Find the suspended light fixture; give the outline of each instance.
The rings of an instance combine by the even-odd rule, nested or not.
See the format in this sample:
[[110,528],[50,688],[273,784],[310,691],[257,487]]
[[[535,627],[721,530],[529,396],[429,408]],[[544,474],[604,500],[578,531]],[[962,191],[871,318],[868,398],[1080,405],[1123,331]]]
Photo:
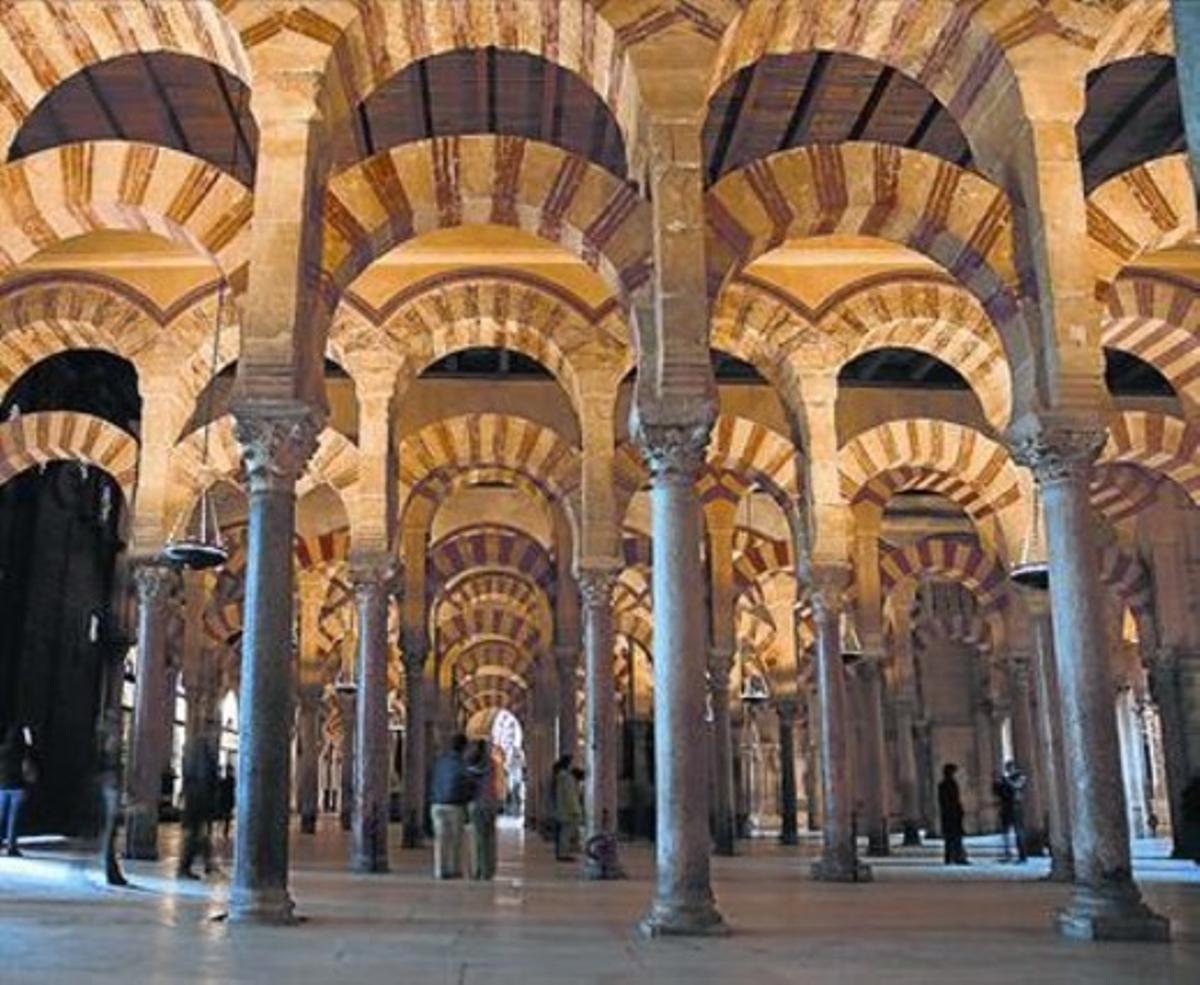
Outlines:
[[851,608],[846,608],[840,613],[839,626],[840,649],[845,662],[851,663],[863,656],[863,648],[857,628],[855,616]]
[[1043,518],[1038,487],[1035,482],[1033,492],[1030,525],[1020,551],[1018,561],[1010,570],[1010,579],[1021,587],[1043,591],[1048,590],[1049,584],[1048,558],[1042,531]]

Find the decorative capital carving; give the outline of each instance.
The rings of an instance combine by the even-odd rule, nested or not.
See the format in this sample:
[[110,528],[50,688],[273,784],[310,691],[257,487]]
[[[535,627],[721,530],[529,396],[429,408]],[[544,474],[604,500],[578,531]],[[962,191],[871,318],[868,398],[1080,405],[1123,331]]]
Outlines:
[[379,593],[388,594],[395,590],[397,583],[397,569],[392,559],[387,557],[359,559],[353,559],[350,570],[350,579],[357,599],[360,604],[373,600]]
[[250,492],[291,492],[310,457],[316,450],[321,424],[317,414],[305,408],[281,414],[265,414],[244,413],[235,418],[235,433],[241,449]]
[[140,606],[147,607],[165,604],[179,584],[179,572],[174,568],[162,563],[143,563],[134,568],[133,575]]
[[642,451],[653,479],[660,481],[693,484],[704,464],[711,430],[711,421],[707,420],[686,424],[651,424],[639,420],[636,432],[636,440]]
[[714,693],[724,693],[728,691],[734,662],[734,655],[732,651],[722,648],[711,648],[708,655],[708,670],[710,685]]
[[606,608],[611,605],[612,595],[619,573],[616,569],[590,567],[580,569],[576,576],[583,605],[588,608]]
[[819,618],[823,614],[838,614],[842,608],[842,596],[851,582],[852,572],[849,564],[825,564],[811,569],[808,573],[809,577],[809,589],[815,616]]
[[1103,448],[1107,438],[1106,430],[1097,423],[1057,422],[1034,419],[1028,423],[1015,427],[1009,436],[1009,446],[1015,460],[1030,469],[1039,483],[1048,483],[1070,478],[1086,478],[1093,463]]

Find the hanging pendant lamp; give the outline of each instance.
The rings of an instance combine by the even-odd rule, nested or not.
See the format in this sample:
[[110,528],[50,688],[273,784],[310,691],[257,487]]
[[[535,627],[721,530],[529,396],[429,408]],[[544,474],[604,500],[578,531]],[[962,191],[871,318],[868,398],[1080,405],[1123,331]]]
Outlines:
[[857,628],[855,616],[851,608],[844,608],[840,614],[839,625],[840,648],[844,662],[853,662],[863,655],[863,648]]
[[1010,570],[1010,579],[1019,586],[1040,591],[1048,591],[1049,583],[1048,557],[1042,532],[1043,519],[1038,486],[1034,483],[1030,525],[1018,556],[1018,561]]

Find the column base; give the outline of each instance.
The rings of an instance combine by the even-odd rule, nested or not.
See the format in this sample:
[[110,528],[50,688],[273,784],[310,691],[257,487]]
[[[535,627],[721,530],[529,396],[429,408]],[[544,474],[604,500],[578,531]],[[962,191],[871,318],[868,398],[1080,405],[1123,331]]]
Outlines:
[[589,858],[584,861],[583,874],[584,879],[596,881],[605,880],[621,880],[628,877],[618,861],[602,862]]
[[388,873],[389,865],[387,858],[371,856],[355,856],[350,863],[352,871],[360,873],[377,874]]
[[1052,853],[1050,870],[1045,881],[1061,883],[1075,883],[1075,872],[1073,858],[1069,855]]
[[1056,915],[1057,926],[1062,936],[1072,939],[1093,940],[1170,942],[1170,923],[1168,919],[1154,912],[1145,904],[1135,886],[1129,885],[1100,892],[1092,887],[1077,885],[1068,905]]
[[851,883],[870,882],[873,878],[871,868],[853,856],[836,855],[826,854],[811,866],[811,876],[813,880],[825,882],[847,882]]
[[781,832],[779,838],[779,843],[784,846],[795,846],[799,844],[799,839],[797,831],[794,827],[790,829],[785,826]]
[[352,815],[348,812],[342,812],[339,816],[341,830],[348,832],[352,830]]
[[401,847],[404,849],[418,849],[422,847],[424,842],[421,834],[419,830],[413,830],[405,826],[402,833]]
[[656,900],[639,924],[640,933],[647,938],[674,936],[728,936],[730,929],[711,900],[698,904],[680,904]]
[[125,842],[125,857],[132,860],[156,861],[160,859],[157,841],[158,827],[156,807],[152,811],[143,809],[129,813],[126,823]]
[[316,834],[316,818],[315,814],[301,814],[299,829],[302,834]]
[[903,836],[902,845],[906,847],[917,847],[921,845],[922,841],[919,828],[915,822],[909,821],[905,821],[903,827]]
[[871,857],[886,857],[890,856],[890,839],[886,836],[880,837],[869,837],[866,854]]
[[231,892],[228,912],[226,918],[229,923],[242,924],[282,926],[296,925],[299,921],[295,914],[294,902],[285,888],[262,890],[239,889],[235,887]]

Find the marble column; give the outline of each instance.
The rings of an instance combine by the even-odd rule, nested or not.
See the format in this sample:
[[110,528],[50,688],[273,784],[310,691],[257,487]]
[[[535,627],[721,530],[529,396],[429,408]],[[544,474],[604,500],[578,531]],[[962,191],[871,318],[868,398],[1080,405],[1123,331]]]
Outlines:
[[1048,599],[1044,593],[1034,590],[1027,595],[1031,611],[1035,647],[1033,673],[1038,708],[1037,723],[1038,739],[1041,750],[1042,778],[1046,796],[1045,810],[1047,839],[1051,855],[1050,881],[1073,883],[1075,876],[1063,742],[1058,680],[1054,657],[1052,628],[1050,624]]
[[713,716],[712,729],[713,756],[712,761],[712,784],[713,796],[712,813],[714,850],[717,855],[730,856],[736,855],[736,826],[735,822],[733,764],[734,751],[730,719],[730,681],[734,654],[724,650],[712,649],[709,655],[708,686]]
[[880,657],[868,656],[860,663],[859,670],[863,685],[863,696],[866,712],[864,733],[865,803],[864,818],[868,839],[868,854],[874,856],[886,856],[890,854],[888,815],[889,783],[884,718],[883,677]]
[[404,666],[406,689],[406,727],[404,755],[404,779],[403,848],[418,848],[423,844],[426,773],[424,676],[426,651],[423,640],[417,636],[411,636],[405,641]]
[[[998,830],[999,823],[998,814],[994,800],[993,786],[1000,768],[994,754],[993,727],[993,703],[990,695],[984,691],[976,696],[973,711],[973,718],[975,738],[975,766],[972,784],[975,789],[976,813],[978,834]],[[987,687],[984,682],[980,687]]]
[[1050,594],[1055,656],[1061,700],[1064,759],[1070,763],[1067,782],[1076,875],[1071,900],[1058,916],[1060,932],[1073,938],[1168,940],[1169,922],[1146,906],[1132,877],[1129,834],[1111,679],[1108,667],[1103,603],[1089,489],[1091,465],[1106,438],[1103,429],[1054,423],[1017,437],[1013,454],[1032,469],[1043,496],[1050,565]]
[[1149,681],[1151,696],[1159,716],[1173,846],[1172,858],[1189,858],[1184,837],[1185,825],[1181,796],[1190,781],[1187,759],[1187,731],[1180,688],[1178,650],[1169,646],[1159,647],[1149,670]]
[[163,714],[164,705],[170,705],[167,641],[170,597],[178,581],[178,572],[164,565],[142,564],[133,569],[138,599],[137,661],[134,718],[128,784],[130,808],[127,819],[126,856],[135,859],[154,860],[158,859],[157,832],[161,779],[171,748],[170,719]]
[[318,810],[319,765],[320,743],[320,700],[323,689],[318,685],[302,684],[299,690],[297,769],[297,808],[300,818],[300,832],[306,834],[315,834]]
[[779,722],[780,788],[780,808],[781,818],[780,843],[784,845],[796,845],[798,841],[798,812],[795,761],[795,736],[797,704],[794,698],[788,697],[777,700],[776,707]]
[[1172,0],[1175,51],[1180,96],[1194,183],[1200,188],[1200,5],[1191,0]]
[[709,433],[708,423],[692,427],[642,424],[636,430],[651,473],[651,508],[653,537],[652,580],[654,619],[656,837],[656,893],[641,928],[649,935],[724,933],[725,922],[716,908],[710,880],[710,859],[706,796],[706,741],[704,665],[706,642],[706,610],[703,585],[704,567],[700,559],[701,517],[695,483],[704,461]]
[[389,819],[390,739],[388,725],[388,643],[387,634],[388,606],[392,585],[393,572],[388,560],[377,560],[368,564],[356,563],[351,572],[357,608],[358,646],[357,674],[358,696],[354,751],[355,784],[354,788],[352,869],[361,872],[386,872],[388,868],[388,825]]
[[1016,762],[1027,778],[1023,798],[1023,812],[1025,847],[1028,854],[1038,856],[1043,855],[1046,836],[1044,820],[1045,812],[1042,800],[1043,781],[1032,704],[1031,673],[1030,659],[1021,653],[1009,657],[1010,686],[1012,697],[1011,711],[1013,755]]
[[291,731],[294,717],[293,554],[296,480],[316,447],[318,423],[307,409],[289,414],[236,417],[236,435],[241,446],[248,488],[248,537],[242,646],[235,856],[228,911],[230,920],[277,923],[293,921],[293,905],[288,889],[288,849]]
[[840,635],[841,596],[848,583],[849,571],[843,568],[828,568],[814,571],[811,589],[816,637],[815,665],[820,708],[823,839],[822,856],[812,867],[812,878],[823,881],[850,882],[870,881],[871,870],[857,858],[853,818],[854,796],[850,771],[846,684]]
[[612,568],[584,568],[577,575],[582,605],[583,646],[585,659],[586,769],[585,777],[586,839],[603,838],[611,840],[612,856],[594,858],[591,853],[585,853],[584,874],[588,879],[610,879],[624,877],[617,855],[617,739],[615,717],[615,686],[612,617],[612,595],[619,572],[615,564]]
[[567,755],[578,756],[577,682],[577,653],[573,647],[561,646],[555,648],[555,660],[557,691],[557,747],[559,756]]
[[823,826],[823,783],[820,765],[822,750],[822,743],[820,737],[820,718],[821,714],[819,696],[816,687],[810,687],[806,696],[806,706],[804,740],[804,748],[806,760],[805,781],[808,807],[807,818],[807,831],[814,832],[821,830]]
[[341,684],[336,694],[342,728],[340,751],[339,804],[339,821],[342,831],[352,832],[355,779],[354,775],[357,723],[357,684]]
[[920,799],[917,760],[914,738],[914,703],[912,697],[902,696],[895,699],[894,706],[896,725],[897,759],[900,804],[901,808],[904,846],[917,846],[921,844],[920,825]]

